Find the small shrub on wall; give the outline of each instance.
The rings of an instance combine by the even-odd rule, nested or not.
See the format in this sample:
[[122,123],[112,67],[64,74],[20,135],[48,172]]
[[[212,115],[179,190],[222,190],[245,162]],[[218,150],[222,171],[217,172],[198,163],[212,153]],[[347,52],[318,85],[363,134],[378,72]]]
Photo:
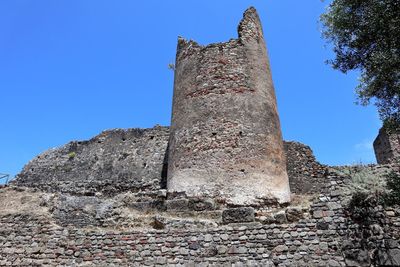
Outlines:
[[400,174],[395,172],[396,171],[391,172],[385,176],[387,185],[388,192],[386,198],[386,204],[391,205],[400,205]]

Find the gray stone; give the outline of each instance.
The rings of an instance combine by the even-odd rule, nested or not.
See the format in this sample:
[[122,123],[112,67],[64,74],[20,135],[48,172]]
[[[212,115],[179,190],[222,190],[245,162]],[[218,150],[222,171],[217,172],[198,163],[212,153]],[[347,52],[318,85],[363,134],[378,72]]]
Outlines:
[[278,253],[280,253],[288,251],[288,247],[285,245],[278,245],[278,246],[274,248],[274,251]]
[[303,218],[303,213],[301,208],[295,207],[291,207],[287,209],[286,210],[286,217],[289,222],[294,222],[299,220]]
[[176,199],[168,200],[165,202],[167,210],[170,211],[187,211],[188,209],[188,203],[189,203],[188,199],[187,199],[181,198],[183,199]]
[[394,248],[400,248],[399,242],[397,240],[391,239],[390,240],[386,240],[387,246],[388,247],[393,249]]
[[180,248],[179,253],[179,254],[184,255],[188,255],[189,254],[189,250],[185,248]]
[[229,239],[229,236],[228,235],[224,233],[225,234],[222,234],[221,233],[220,238],[225,241]]
[[137,191],[142,189],[155,190],[165,185],[163,177],[166,173],[165,156],[169,135],[168,127],[157,126],[151,129],[129,129],[125,130],[119,129],[106,131],[88,141],[75,141],[56,149],[52,149],[41,154],[27,164],[12,184],[31,187],[36,187],[46,191],[70,193],[76,195],[93,195],[99,192],[108,195],[129,191]]
[[384,250],[378,249],[378,254],[377,258],[379,266],[400,266],[400,249],[390,249],[386,251]]
[[189,41],[179,38],[176,58],[172,116],[168,160],[168,191],[173,192],[185,192],[189,196],[203,196],[221,197],[236,205],[257,204],[260,198],[275,199],[282,203],[290,200],[289,182],[286,170],[286,163],[275,95],[261,23],[255,8],[249,8],[244,14],[238,28],[239,38],[227,42],[202,46],[193,41]]
[[328,267],[341,267],[341,264],[338,262],[334,260],[329,260],[328,263]]
[[201,247],[200,246],[199,242],[198,242],[194,241],[196,242],[191,242],[189,245],[189,249],[193,250],[197,250]]
[[255,212],[253,208],[249,207],[242,207],[240,208],[233,208],[224,210],[222,214],[222,220],[224,224],[232,223],[249,222],[253,222],[255,219]]
[[206,234],[204,237],[204,241],[206,242],[210,242],[213,241],[213,236],[210,234]]
[[222,245],[218,246],[217,247],[218,254],[223,254],[227,253],[228,250],[226,246]]
[[275,218],[270,214],[268,214],[264,216],[261,216],[259,219],[261,223],[266,224],[271,224],[276,222]]
[[380,164],[386,164],[396,162],[400,157],[400,134],[398,131],[392,132],[388,132],[383,126],[380,130],[378,135],[374,141],[373,145],[377,162]]
[[281,224],[286,223],[288,222],[285,211],[281,211],[279,212],[275,214],[274,213],[274,217],[276,221],[276,222]]
[[203,198],[193,198],[189,199],[188,207],[190,210],[199,211],[214,210],[215,208],[215,204],[213,200],[209,198],[201,199]]
[[163,265],[167,263],[167,258],[163,257],[157,257],[156,260],[156,264],[158,264]]
[[314,210],[313,212],[313,216],[315,219],[319,219],[324,217],[325,215],[325,211],[321,210]]

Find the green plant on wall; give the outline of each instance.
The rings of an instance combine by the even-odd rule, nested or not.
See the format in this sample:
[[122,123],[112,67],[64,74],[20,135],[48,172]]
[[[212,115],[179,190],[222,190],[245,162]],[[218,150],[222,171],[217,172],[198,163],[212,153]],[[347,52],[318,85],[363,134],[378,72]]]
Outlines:
[[72,160],[73,159],[76,157],[76,152],[71,152],[69,153],[68,154],[68,158]]
[[371,172],[368,168],[362,166],[358,166],[355,170],[347,172],[351,179],[350,182],[346,187],[345,190],[351,197],[347,207],[353,219],[358,222],[368,223],[369,219],[373,213],[374,208],[378,205],[384,204],[386,192],[387,192],[386,183],[384,177],[375,174]]
[[389,190],[387,197],[386,196],[387,202],[386,200],[387,204],[392,205],[400,205],[400,174],[395,172],[396,171],[391,171],[390,173],[385,176],[387,184],[388,192]]
[[387,190],[386,186],[386,182],[383,176],[372,173],[367,167],[361,166],[357,166],[355,170],[351,171],[344,172],[344,174],[347,174],[351,179],[350,183],[346,186],[346,190],[349,194],[362,193],[368,195],[384,195]]
[[350,181],[345,188],[345,190],[350,197],[350,200],[348,204],[348,210],[354,219],[367,223],[368,219],[378,205],[387,206],[396,205],[400,205],[400,176],[399,172],[392,171],[388,174],[384,175],[378,175],[366,167],[358,166],[354,169],[345,171],[343,173],[350,177]]

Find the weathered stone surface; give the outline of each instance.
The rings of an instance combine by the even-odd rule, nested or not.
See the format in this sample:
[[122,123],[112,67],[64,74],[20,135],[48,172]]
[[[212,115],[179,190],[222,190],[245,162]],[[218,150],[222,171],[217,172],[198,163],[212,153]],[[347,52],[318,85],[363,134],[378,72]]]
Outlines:
[[400,266],[400,249],[390,249],[386,251],[382,250],[378,250],[378,262],[377,262],[379,266]]
[[400,132],[388,132],[383,126],[380,130],[378,135],[374,141],[373,145],[377,162],[379,164],[400,163]]
[[97,226],[102,225],[103,221],[108,218],[113,210],[114,206],[114,202],[109,200],[102,200],[98,198],[94,197],[76,196],[61,196],[57,201],[55,205],[54,217],[60,224],[65,226],[71,224],[77,226],[88,226],[86,225]]
[[239,38],[223,43],[201,46],[194,42],[179,39],[175,71],[175,80],[168,169],[168,190],[172,192],[185,192],[189,196],[201,196],[222,197],[235,204],[254,204],[258,198],[276,198],[281,202],[289,201],[290,193],[280,125],[268,58],[261,25],[258,15],[253,7],[246,11],[238,28]]
[[243,207],[239,208],[235,208],[227,209],[223,211],[222,216],[223,223],[233,223],[246,222],[250,222],[254,221],[255,217],[255,212],[253,208],[247,207]]
[[166,202],[166,206],[167,210],[172,211],[186,211],[190,208],[188,207],[189,203],[189,200],[187,199],[183,199],[184,198],[180,199],[176,199],[168,200]]
[[[169,127],[157,127],[150,129],[130,129],[122,130],[118,129],[106,131],[88,141],[74,141],[62,147],[44,152],[26,165],[23,170],[12,183],[22,186],[35,187],[46,191],[70,193],[77,195],[92,195],[96,193],[103,193],[107,195],[113,195],[125,191],[150,191],[165,188],[166,184],[167,159],[166,152],[169,135]],[[323,185],[329,182],[324,175],[325,167],[319,164],[308,147],[296,142],[284,142],[284,146],[287,157],[287,168],[293,193],[311,193],[321,189]],[[78,144],[80,148],[74,153],[69,156],[69,147]],[[126,163],[116,163],[120,157],[116,155],[124,155]],[[107,171],[98,167],[107,165],[114,166]],[[313,187],[307,186],[308,181],[312,181]],[[130,151],[124,144],[135,148]],[[131,167],[122,166],[118,164],[126,164]],[[73,160],[68,158],[74,154]],[[100,171],[104,172],[97,176]],[[98,139],[103,140],[98,143]]]
[[296,207],[293,207],[286,209],[286,217],[289,222],[293,222],[298,221],[303,218],[303,213],[301,208]]
[[[180,194],[166,193],[165,184],[167,159],[166,154],[169,133],[167,127],[157,127],[153,129],[140,130],[136,129],[108,131],[86,142],[73,142],[61,148],[44,153],[28,164],[13,185],[0,187],[0,266],[238,266],[371,266],[400,266],[400,206],[384,207],[379,205],[371,209],[368,220],[354,222],[345,206],[349,197],[342,188],[349,182],[349,178],[332,171],[351,167],[331,167],[318,164],[308,147],[294,142],[286,143],[288,159],[288,172],[293,178],[295,193],[319,193],[310,195],[298,195],[292,206],[278,204],[265,198],[255,206],[223,210],[232,206],[222,194],[214,198],[195,198]],[[239,28],[240,42],[251,42],[255,34],[259,33],[258,25],[250,14],[250,23]],[[228,81],[229,88],[218,87],[219,77],[210,77],[217,85],[200,92],[210,96],[220,89],[236,90],[236,85]],[[369,165],[369,169],[379,172],[393,171],[393,165]],[[232,52],[230,45],[238,45],[237,40],[215,46]],[[307,179],[317,184],[312,186],[301,184]],[[210,144],[221,144],[216,136]],[[195,92],[187,97],[203,97]],[[241,87],[241,75],[235,78]],[[218,67],[221,62],[214,62]],[[212,50],[212,45],[206,48]]]
[[129,203],[129,205],[128,206],[132,208],[143,212],[158,211],[164,211],[166,208],[164,201],[156,199],[157,200],[143,201],[139,202],[135,202]]
[[281,211],[279,212],[275,214],[274,213],[274,217],[278,224],[279,223],[286,223],[288,222],[287,217],[285,211]]
[[215,203],[213,199],[207,198],[191,198],[193,199],[189,199],[188,207],[190,210],[199,211],[211,210],[215,209]]
[[320,193],[329,182],[327,175],[328,171],[326,166],[319,163],[316,159],[310,147],[294,141],[286,141],[284,144],[285,151],[287,159],[287,172],[289,177],[290,187],[292,192],[298,194],[303,194]]
[[[125,193],[120,197],[74,196],[53,195],[43,210],[49,209],[46,214],[41,215],[29,210],[8,210],[4,205],[0,206],[0,265],[8,266],[17,265],[35,266],[39,265],[56,266],[151,266],[155,265],[166,266],[175,264],[185,266],[250,266],[369,266],[372,261],[383,266],[396,266],[399,252],[400,218],[396,216],[389,216],[391,211],[398,215],[399,207],[392,207],[386,210],[378,209],[376,224],[380,224],[380,230],[376,232],[377,226],[363,229],[344,214],[343,206],[328,210],[332,205],[345,197],[339,187],[344,184],[344,178],[330,174],[331,182],[325,195],[313,198],[310,207],[310,213],[321,210],[330,211],[329,216],[333,220],[323,227],[316,226],[325,222],[326,216],[317,219],[307,216],[295,222],[278,224],[272,223],[262,224],[254,222],[194,228],[189,227],[187,218],[180,220],[181,226],[174,228],[167,211],[159,215],[149,215],[151,222],[147,228],[134,230],[124,226],[124,221],[117,221],[114,227],[103,227],[100,223],[95,227],[86,224],[84,228],[78,227],[76,222],[86,221],[92,224],[97,222],[78,219],[90,215],[94,218],[106,218],[110,213],[102,213],[96,216],[96,210],[101,211],[106,203],[111,203],[113,207],[122,205],[118,201],[130,202],[129,194]],[[17,200],[7,199],[20,205],[30,204],[23,195],[29,193],[22,188],[18,188],[13,195],[21,194]],[[375,244],[378,250],[368,250],[361,247],[366,244]],[[63,220],[49,216],[59,212],[63,210]],[[9,204],[2,197],[6,190],[14,189],[0,189],[0,202]],[[367,239],[357,239],[359,235],[367,230]],[[30,195],[29,200],[40,202],[34,195]],[[284,216],[292,207],[288,207],[281,212]],[[67,226],[60,222],[68,220],[72,223]],[[157,199],[163,194],[154,193],[153,197]],[[174,216],[183,212],[173,211]],[[199,210],[197,216],[205,212]],[[144,195],[136,194],[145,200]],[[68,214],[76,218],[68,218]],[[368,257],[374,257],[370,262]]]
[[124,191],[153,190],[165,186],[166,166],[165,160],[169,131],[167,127],[157,127],[150,129],[129,129],[125,130],[119,129],[104,132],[88,141],[74,141],[60,148],[49,150],[38,156],[25,166],[23,170],[12,183],[19,185],[40,188],[47,191],[62,192],[80,195],[92,195],[99,193],[110,195]]

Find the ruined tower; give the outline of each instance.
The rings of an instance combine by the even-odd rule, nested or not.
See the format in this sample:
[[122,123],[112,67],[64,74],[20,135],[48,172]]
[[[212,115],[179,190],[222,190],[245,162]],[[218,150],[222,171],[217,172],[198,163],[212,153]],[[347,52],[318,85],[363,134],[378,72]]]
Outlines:
[[223,43],[219,43],[202,46],[193,41],[187,41],[179,38],[176,58],[173,106],[169,150],[167,187],[170,192],[185,192],[189,196],[202,196],[219,197],[237,205],[253,204],[266,199],[276,199],[280,202],[289,202],[290,194],[282,137],[269,61],[259,16],[254,8],[249,8],[244,14],[238,28],[239,38]]
[[382,127],[379,132],[378,136],[376,138],[373,143],[376,159],[378,164],[385,164],[396,163],[400,162],[400,132],[397,130],[390,131]]

